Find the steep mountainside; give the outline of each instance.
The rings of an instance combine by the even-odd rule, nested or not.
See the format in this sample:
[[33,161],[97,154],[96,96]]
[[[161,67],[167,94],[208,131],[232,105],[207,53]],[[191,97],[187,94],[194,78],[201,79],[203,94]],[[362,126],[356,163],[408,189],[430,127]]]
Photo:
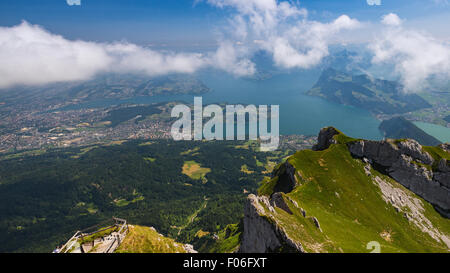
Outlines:
[[404,113],[430,107],[432,106],[417,94],[407,94],[402,92],[402,86],[395,82],[376,79],[372,79],[366,75],[353,76],[330,68],[323,71],[323,72],[316,85],[306,94],[314,96],[318,96],[337,103],[354,106],[366,109],[376,114],[387,114]]
[[243,229],[240,252],[370,252],[369,247],[380,245],[380,252],[450,252],[450,220],[441,215],[448,213],[450,206],[450,185],[449,146],[433,147],[423,147],[413,140],[395,141],[391,140],[380,142],[352,139],[332,127],[321,130],[319,141],[314,150],[299,151],[277,167],[271,180],[263,182],[259,190],[259,196],[249,195],[244,212]]
[[435,146],[441,144],[441,142],[432,136],[428,134],[419,128],[411,122],[402,117],[398,117],[383,121],[380,125],[379,129],[385,133],[385,137],[389,138],[398,139],[413,139],[419,142],[420,144],[430,146]]

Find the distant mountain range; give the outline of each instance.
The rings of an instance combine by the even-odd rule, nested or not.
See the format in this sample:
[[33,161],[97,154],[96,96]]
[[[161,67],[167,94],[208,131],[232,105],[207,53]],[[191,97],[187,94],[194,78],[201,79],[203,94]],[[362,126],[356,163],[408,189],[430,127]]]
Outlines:
[[407,139],[405,138],[413,139],[419,142],[420,144],[430,146],[435,146],[441,144],[441,142],[432,136],[428,134],[419,128],[411,122],[402,117],[396,117],[389,120],[383,121],[380,125],[380,130],[384,132],[384,133],[387,138],[402,139]]
[[201,81],[190,75],[174,75],[155,77],[128,75],[117,75],[112,74],[99,77],[94,80],[83,83],[69,89],[68,92],[69,97],[79,98],[83,100],[88,99],[115,98],[125,98],[137,96],[151,96],[165,94],[201,94],[209,91],[209,88],[204,85]]
[[140,96],[146,96],[184,94],[203,94],[211,90],[201,81],[192,75],[172,75],[153,77],[142,75],[114,74],[104,74],[88,81],[58,83],[41,86],[22,86],[1,90],[0,95],[0,101],[9,105],[17,105],[21,107],[32,107],[50,105],[72,104],[103,99],[122,99]]
[[364,74],[364,71],[367,71],[372,65],[371,58],[369,54],[359,53],[345,49],[328,56],[323,60],[322,65],[323,68],[330,68],[348,73],[355,74]]
[[366,109],[375,114],[400,114],[431,107],[429,103],[419,96],[415,94],[407,94],[402,92],[402,86],[398,82],[377,79],[373,79],[367,75],[358,75],[356,76],[330,68],[324,70],[318,81],[311,90],[307,92],[308,95],[321,97],[327,100],[341,104],[350,105]]

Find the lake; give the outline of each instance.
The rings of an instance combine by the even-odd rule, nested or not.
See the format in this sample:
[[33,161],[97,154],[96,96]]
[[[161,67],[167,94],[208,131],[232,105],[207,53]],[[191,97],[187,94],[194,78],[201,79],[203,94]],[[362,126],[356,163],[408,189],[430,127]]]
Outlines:
[[450,128],[444,127],[439,125],[421,122],[414,122],[415,125],[430,135],[434,136],[437,139],[442,142],[445,142],[450,143]]
[[[204,105],[215,103],[267,105],[280,105],[280,133],[285,135],[290,134],[317,135],[320,129],[327,126],[333,126],[353,137],[378,140],[384,138],[378,128],[380,122],[368,111],[361,109],[329,102],[320,98],[308,96],[303,94],[314,85],[320,75],[319,69],[286,73],[274,74],[271,78],[264,80],[255,80],[235,77],[226,73],[215,71],[202,72],[197,75],[212,91],[202,95]],[[103,107],[125,103],[136,103],[145,104],[168,101],[184,101],[193,105],[193,95],[169,95],[171,96],[137,97],[123,100],[113,99],[107,99],[80,104],[63,108],[65,110],[84,108]]]

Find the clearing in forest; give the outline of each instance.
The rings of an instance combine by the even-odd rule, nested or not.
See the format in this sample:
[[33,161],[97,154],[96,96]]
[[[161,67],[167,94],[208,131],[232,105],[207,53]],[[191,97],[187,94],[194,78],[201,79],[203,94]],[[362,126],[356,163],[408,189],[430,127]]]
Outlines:
[[182,173],[186,175],[195,180],[199,180],[204,178],[205,177],[207,173],[211,172],[211,168],[202,168],[200,164],[194,161],[185,161],[183,166],[182,169]]

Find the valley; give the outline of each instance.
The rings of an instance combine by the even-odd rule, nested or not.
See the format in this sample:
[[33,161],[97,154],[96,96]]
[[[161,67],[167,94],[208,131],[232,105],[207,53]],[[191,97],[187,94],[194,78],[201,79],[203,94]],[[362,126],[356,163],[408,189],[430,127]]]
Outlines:
[[[219,233],[228,225],[239,222],[245,197],[249,192],[256,192],[258,185],[274,166],[271,162],[278,162],[298,149],[311,148],[315,140],[299,136],[290,136],[285,142],[291,143],[285,149],[269,153],[258,151],[259,145],[241,141],[221,142],[178,142],[163,139],[143,140],[132,140],[80,147],[54,148],[0,156],[0,215],[1,244],[0,252],[48,252],[71,236],[75,230],[91,226],[114,216],[127,219],[131,224],[155,227],[159,232],[180,242],[193,244],[196,248],[214,240],[214,234]],[[195,162],[209,172],[183,173],[183,166],[187,162]],[[252,174],[240,172],[244,164]],[[207,251],[213,246],[209,244],[203,251]],[[199,230],[207,235],[199,237]]]

